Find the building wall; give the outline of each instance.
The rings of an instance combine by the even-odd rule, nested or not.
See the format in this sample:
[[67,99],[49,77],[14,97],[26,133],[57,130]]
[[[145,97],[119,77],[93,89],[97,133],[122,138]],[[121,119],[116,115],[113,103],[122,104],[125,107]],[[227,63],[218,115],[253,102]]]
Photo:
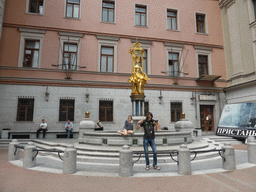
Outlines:
[[225,90],[227,103],[255,102],[256,95],[254,90],[256,86],[256,78],[255,69],[256,65],[255,60],[256,56],[255,51],[255,14],[253,6],[253,1],[250,0],[246,1],[239,0],[237,1],[228,0],[230,1],[220,1],[220,6],[222,14],[222,19],[224,39],[226,61],[227,71],[227,78],[228,86]]
[[[24,1],[6,0],[2,38],[0,44],[0,83],[4,90],[1,94],[1,104],[6,110],[0,110],[1,116],[1,126],[10,127],[15,130],[28,128],[33,130],[37,129],[37,125],[43,117],[56,129],[62,129],[64,122],[58,122],[59,97],[75,97],[75,124],[78,129],[78,124],[84,116],[85,111],[89,110],[95,122],[98,118],[98,101],[102,98],[109,98],[114,100],[114,122],[104,126],[111,130],[117,130],[122,128],[124,121],[131,112],[131,104],[130,99],[131,85],[128,81],[132,71],[131,56],[128,51],[136,39],[149,51],[148,59],[150,63],[148,74],[150,79],[145,86],[146,100],[150,101],[150,109],[163,126],[174,129],[174,123],[170,122],[170,101],[182,101],[183,109],[188,120],[192,121],[196,127],[200,127],[200,105],[214,105],[215,128],[224,102],[222,90],[226,85],[226,72],[224,48],[221,20],[221,11],[217,1],[192,0],[188,1],[166,1],[162,0],[152,1],[141,0],[137,1],[129,1],[123,0],[115,1],[115,23],[101,22],[101,11],[102,1],[82,0],[80,8],[80,19],[65,18],[65,0],[57,1],[45,0],[43,14],[32,14],[27,12],[29,0]],[[69,36],[71,41],[78,38],[79,50],[78,58],[79,67],[70,74],[72,79],[66,80],[66,71],[57,65],[62,64],[61,55],[61,39]],[[40,64],[34,68],[23,67],[22,63],[24,34],[28,38],[40,35]],[[100,45],[104,39],[115,45],[116,53],[114,57],[116,61],[113,73],[100,72]],[[18,96],[35,96],[35,109],[33,122],[16,122]],[[198,54],[207,54],[209,58],[209,75],[221,76],[217,81],[198,81],[199,74],[198,65]],[[180,49],[180,77],[176,78],[168,75],[168,51]],[[148,23],[146,27],[135,26],[135,4],[147,5],[147,19]],[[167,9],[174,9],[178,11],[178,30],[167,30],[166,19]],[[196,13],[205,14],[206,22],[206,33],[196,33]],[[197,100],[199,94],[208,95],[215,95],[217,100],[201,101]],[[45,102],[45,91],[47,85],[50,93],[49,101]],[[87,88],[90,95],[89,103],[85,103],[85,95]],[[159,104],[159,95],[161,89],[163,96],[163,102]],[[8,111],[9,115],[4,114]]]
[[[124,123],[128,116],[132,114],[132,105],[130,97],[131,91],[130,89],[115,89],[97,88],[65,87],[48,86],[49,97],[47,102],[45,96],[46,86],[9,85],[1,85],[0,87],[2,91],[0,93],[0,129],[5,128],[11,128],[12,131],[25,130],[37,130],[42,118],[44,118],[48,124],[49,130],[64,130],[65,121],[59,121],[59,112],[60,98],[71,98],[75,100],[75,111],[74,120],[75,130],[79,130],[79,123],[85,116],[86,111],[90,111],[90,118],[95,122],[99,119],[99,100],[113,100],[114,117],[113,122],[103,122],[104,129],[115,131],[123,129]],[[214,94],[218,100],[214,101],[207,100],[203,101],[198,100],[198,95],[203,95],[207,94],[204,92],[178,91],[163,91],[162,94],[163,98],[160,105],[159,100],[160,93],[159,90],[146,90],[145,93],[146,96],[145,101],[149,102],[149,109],[153,114],[155,119],[159,120],[161,127],[167,127],[171,130],[175,130],[174,126],[175,122],[171,122],[171,114],[170,110],[171,106],[170,102],[181,102],[182,104],[183,111],[186,115],[186,119],[194,123],[195,128],[200,126],[199,118],[200,120],[200,105],[214,105],[215,123],[215,127],[217,127],[224,100],[223,97],[223,93]],[[18,104],[18,98],[20,97],[34,98],[34,110],[33,121],[29,122],[16,121]],[[89,99],[87,103],[86,101],[85,93],[89,93]],[[194,94],[196,101],[191,99]]]

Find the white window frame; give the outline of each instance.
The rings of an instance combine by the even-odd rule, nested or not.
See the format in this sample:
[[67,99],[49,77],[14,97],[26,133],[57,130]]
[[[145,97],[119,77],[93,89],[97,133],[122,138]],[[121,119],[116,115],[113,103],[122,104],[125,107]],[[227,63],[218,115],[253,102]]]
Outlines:
[[82,1],[84,0],[80,0],[79,13],[79,14],[78,18],[70,17],[66,17],[67,7],[67,0],[65,0],[64,11],[64,16],[62,16],[66,19],[79,19],[80,21],[81,17],[81,12],[82,8],[81,10],[82,5]]
[[[182,52],[183,50],[184,45],[183,44],[179,44],[166,42],[164,44],[166,48],[166,64],[167,74],[169,77],[169,54],[170,52],[174,53],[178,53],[179,55],[179,71],[182,72],[181,69],[183,62]],[[180,73],[179,76],[182,77],[185,75],[182,73]]]
[[[141,48],[142,48],[147,51],[147,73],[145,74],[150,75],[151,75],[151,49],[152,41],[146,40],[139,40],[137,41],[141,44]],[[131,39],[132,44],[133,43],[136,43],[136,40],[135,39]]]
[[[178,9],[168,8],[166,10],[166,29],[172,31],[180,31],[179,16],[179,10]],[[167,15],[168,11],[176,11],[177,13],[177,22],[176,20],[177,24],[177,29],[176,30],[174,29],[168,28],[168,24]]]
[[103,21],[102,18],[102,14],[103,14],[102,10],[103,6],[102,7],[103,3],[104,0],[101,0],[101,15],[100,22],[114,24],[116,24],[116,1],[114,0],[107,0],[105,1],[114,2],[114,8],[115,6],[114,11],[114,21],[113,22]]
[[76,70],[79,70],[80,64],[80,40],[83,36],[85,34],[79,33],[65,32],[61,32],[60,30],[59,34],[60,38],[60,43],[59,60],[59,69],[62,69],[63,59],[64,43],[70,42],[68,43],[73,43],[77,44],[77,59],[76,57],[77,63]]
[[[196,34],[208,34],[208,25],[207,14],[202,12],[196,12],[194,13],[195,23],[195,30]],[[196,17],[197,14],[200,14],[205,16],[205,22],[204,20],[205,24],[204,22],[205,26],[205,32],[204,33],[198,32],[197,31],[197,25],[196,20],[197,22]]]
[[[148,27],[149,26],[148,13],[148,5],[144,4],[135,3],[134,6],[134,26],[137,27]],[[147,7],[146,8],[146,25],[145,26],[141,25],[136,25],[136,5],[141,6]]]
[[208,74],[211,75],[212,75],[212,69],[211,54],[212,48],[210,47],[194,46],[196,55],[196,65],[197,73],[197,77],[199,77],[199,65],[198,56],[200,55],[204,55],[208,56]]
[[38,65],[35,67],[30,67],[33,68],[41,68],[42,59],[43,43],[44,35],[46,31],[44,30],[38,29],[22,28],[18,28],[18,29],[21,33],[20,43],[19,56],[18,67],[23,67],[24,56],[25,46],[25,41],[28,40],[38,40],[40,41],[39,50],[38,61]]
[[45,1],[47,0],[43,0],[43,9],[42,13],[35,13],[29,12],[29,10],[30,0],[27,0],[26,5],[26,13],[29,14],[40,15],[44,15],[45,5]]
[[102,36],[98,35],[97,37],[98,41],[98,71],[101,72],[101,48],[102,46],[113,47],[114,49],[114,55],[113,72],[103,72],[104,73],[116,73],[117,71],[117,46],[119,38],[120,37],[116,37]]

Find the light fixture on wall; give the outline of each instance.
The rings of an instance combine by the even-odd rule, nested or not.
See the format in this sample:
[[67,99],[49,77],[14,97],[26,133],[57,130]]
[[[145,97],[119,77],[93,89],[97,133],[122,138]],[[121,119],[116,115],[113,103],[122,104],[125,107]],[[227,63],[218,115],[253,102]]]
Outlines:
[[88,87],[85,95],[86,101],[88,104],[89,100],[89,96],[90,96],[88,91]]
[[162,92],[160,89],[160,96],[158,97],[159,99],[159,104],[163,103],[162,102],[162,97],[163,99]]
[[50,93],[48,91],[48,86],[46,86],[45,99],[47,102],[49,99],[49,95]]
[[85,94],[86,98],[86,102],[89,102],[89,93],[87,93]]

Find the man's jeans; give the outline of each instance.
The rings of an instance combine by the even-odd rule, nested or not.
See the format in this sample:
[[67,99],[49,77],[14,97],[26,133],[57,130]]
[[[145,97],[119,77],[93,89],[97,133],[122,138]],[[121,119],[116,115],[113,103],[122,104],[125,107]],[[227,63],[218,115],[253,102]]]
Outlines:
[[70,133],[74,131],[71,129],[65,128],[68,134],[67,138],[70,138]]
[[[146,165],[149,165],[149,155],[147,154],[148,152],[148,146],[150,145],[152,149],[153,153],[157,153],[155,141],[154,139],[145,139],[144,137],[143,142],[144,149],[145,155]],[[156,165],[157,165],[157,154],[153,154],[153,166]]]

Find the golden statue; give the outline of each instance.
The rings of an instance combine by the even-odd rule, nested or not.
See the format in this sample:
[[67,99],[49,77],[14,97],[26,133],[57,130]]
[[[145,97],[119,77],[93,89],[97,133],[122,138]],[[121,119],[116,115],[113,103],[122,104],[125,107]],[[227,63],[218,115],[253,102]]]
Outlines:
[[[129,53],[132,55],[132,74],[128,81],[132,83],[132,95],[144,95],[144,84],[146,84],[148,79],[149,80],[151,80],[147,77],[146,73],[143,72],[143,56],[145,51],[141,48],[141,44],[136,41],[130,49]],[[141,62],[141,66],[139,65]]]

